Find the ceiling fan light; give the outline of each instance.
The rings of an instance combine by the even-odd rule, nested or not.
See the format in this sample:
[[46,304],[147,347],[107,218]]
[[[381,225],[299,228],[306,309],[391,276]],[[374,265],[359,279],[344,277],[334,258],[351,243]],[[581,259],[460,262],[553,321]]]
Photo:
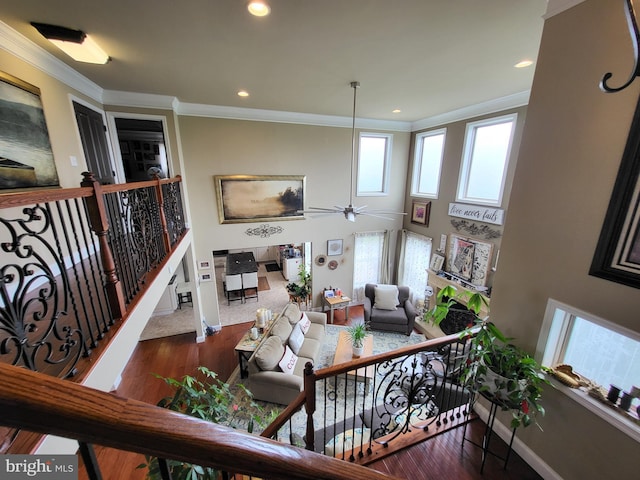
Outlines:
[[348,221],[355,222],[356,216],[354,212],[352,211],[349,211],[345,212],[345,217]]

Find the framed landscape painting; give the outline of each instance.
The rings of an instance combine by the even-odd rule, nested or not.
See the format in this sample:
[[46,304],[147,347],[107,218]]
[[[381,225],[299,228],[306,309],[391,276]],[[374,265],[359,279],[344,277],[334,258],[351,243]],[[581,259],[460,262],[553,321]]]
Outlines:
[[0,132],[0,190],[24,188],[58,186],[59,182],[42,105],[38,88],[6,73],[0,72]]
[[214,177],[217,201],[219,220],[221,224],[304,219],[304,214],[300,212],[304,209],[305,176],[296,175],[266,176],[244,175],[225,175]]

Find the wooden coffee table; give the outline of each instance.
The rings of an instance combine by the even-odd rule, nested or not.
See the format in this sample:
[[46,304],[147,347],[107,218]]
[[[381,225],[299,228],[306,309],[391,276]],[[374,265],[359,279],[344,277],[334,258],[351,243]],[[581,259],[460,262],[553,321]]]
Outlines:
[[[336,349],[333,361],[333,366],[352,361],[357,359],[353,357],[352,348],[352,343],[350,338],[348,332],[344,330],[340,332]],[[347,372],[347,378],[351,377],[359,381],[364,381],[366,390],[368,390],[370,381],[374,377],[375,369],[374,365]],[[373,336],[368,334],[364,341],[364,346],[363,353],[360,358],[371,356],[373,355]]]

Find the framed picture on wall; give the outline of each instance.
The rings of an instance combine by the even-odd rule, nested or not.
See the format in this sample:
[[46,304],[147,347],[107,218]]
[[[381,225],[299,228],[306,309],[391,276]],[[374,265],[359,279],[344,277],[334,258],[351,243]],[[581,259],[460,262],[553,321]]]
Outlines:
[[431,202],[427,202],[413,201],[412,205],[411,222],[415,224],[423,225],[428,227],[429,225],[430,210]]
[[3,119],[7,121],[10,127],[0,129],[0,190],[9,189],[59,186],[59,181],[41,101],[39,88],[8,74],[0,72],[0,97],[3,101]]
[[493,244],[475,239],[454,234],[450,234],[448,238],[446,264],[445,270],[463,279],[476,286],[485,286],[490,269],[490,265],[493,248]]
[[217,204],[220,223],[243,223],[261,221],[294,220],[304,219],[304,214],[300,212],[304,209],[305,176],[295,175],[268,176],[245,175],[225,175],[223,176],[214,176]]
[[329,256],[333,256],[342,255],[343,251],[343,240],[341,239],[336,239],[332,240],[328,240],[327,245],[327,253]]
[[444,256],[434,253],[431,258],[430,267],[431,271],[438,272],[442,270],[444,263]]

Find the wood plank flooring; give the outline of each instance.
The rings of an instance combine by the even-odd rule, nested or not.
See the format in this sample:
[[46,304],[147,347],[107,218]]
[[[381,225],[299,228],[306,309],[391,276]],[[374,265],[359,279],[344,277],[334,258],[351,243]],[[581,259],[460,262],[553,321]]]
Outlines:
[[[201,345],[194,342],[194,333],[145,341],[139,343],[122,375],[122,380],[116,392],[117,395],[132,398],[154,404],[163,397],[169,394],[170,390],[163,381],[155,377],[154,373],[167,377],[181,377],[186,374],[195,374],[197,367],[203,365],[218,373],[219,377],[226,380],[238,364],[234,347],[250,326],[248,323],[224,327],[221,332],[209,337]],[[462,449],[462,429],[459,428],[372,464],[371,468],[402,478],[417,480],[423,479],[454,480],[537,480],[541,478],[516,453],[512,454],[506,471],[502,467],[502,462],[490,456],[487,460],[483,475],[479,473],[481,462],[480,449],[467,442]],[[104,480],[144,480],[146,470],[135,468],[146,459],[141,455],[96,446],[95,450]],[[343,310],[335,311],[334,323],[344,325],[363,319],[363,311],[361,306],[350,307],[349,319],[345,319]],[[479,443],[485,424],[478,420],[469,425],[466,433]],[[79,473],[79,480],[87,479],[86,473],[82,467]],[[504,442],[495,437],[497,446],[505,448]]]

